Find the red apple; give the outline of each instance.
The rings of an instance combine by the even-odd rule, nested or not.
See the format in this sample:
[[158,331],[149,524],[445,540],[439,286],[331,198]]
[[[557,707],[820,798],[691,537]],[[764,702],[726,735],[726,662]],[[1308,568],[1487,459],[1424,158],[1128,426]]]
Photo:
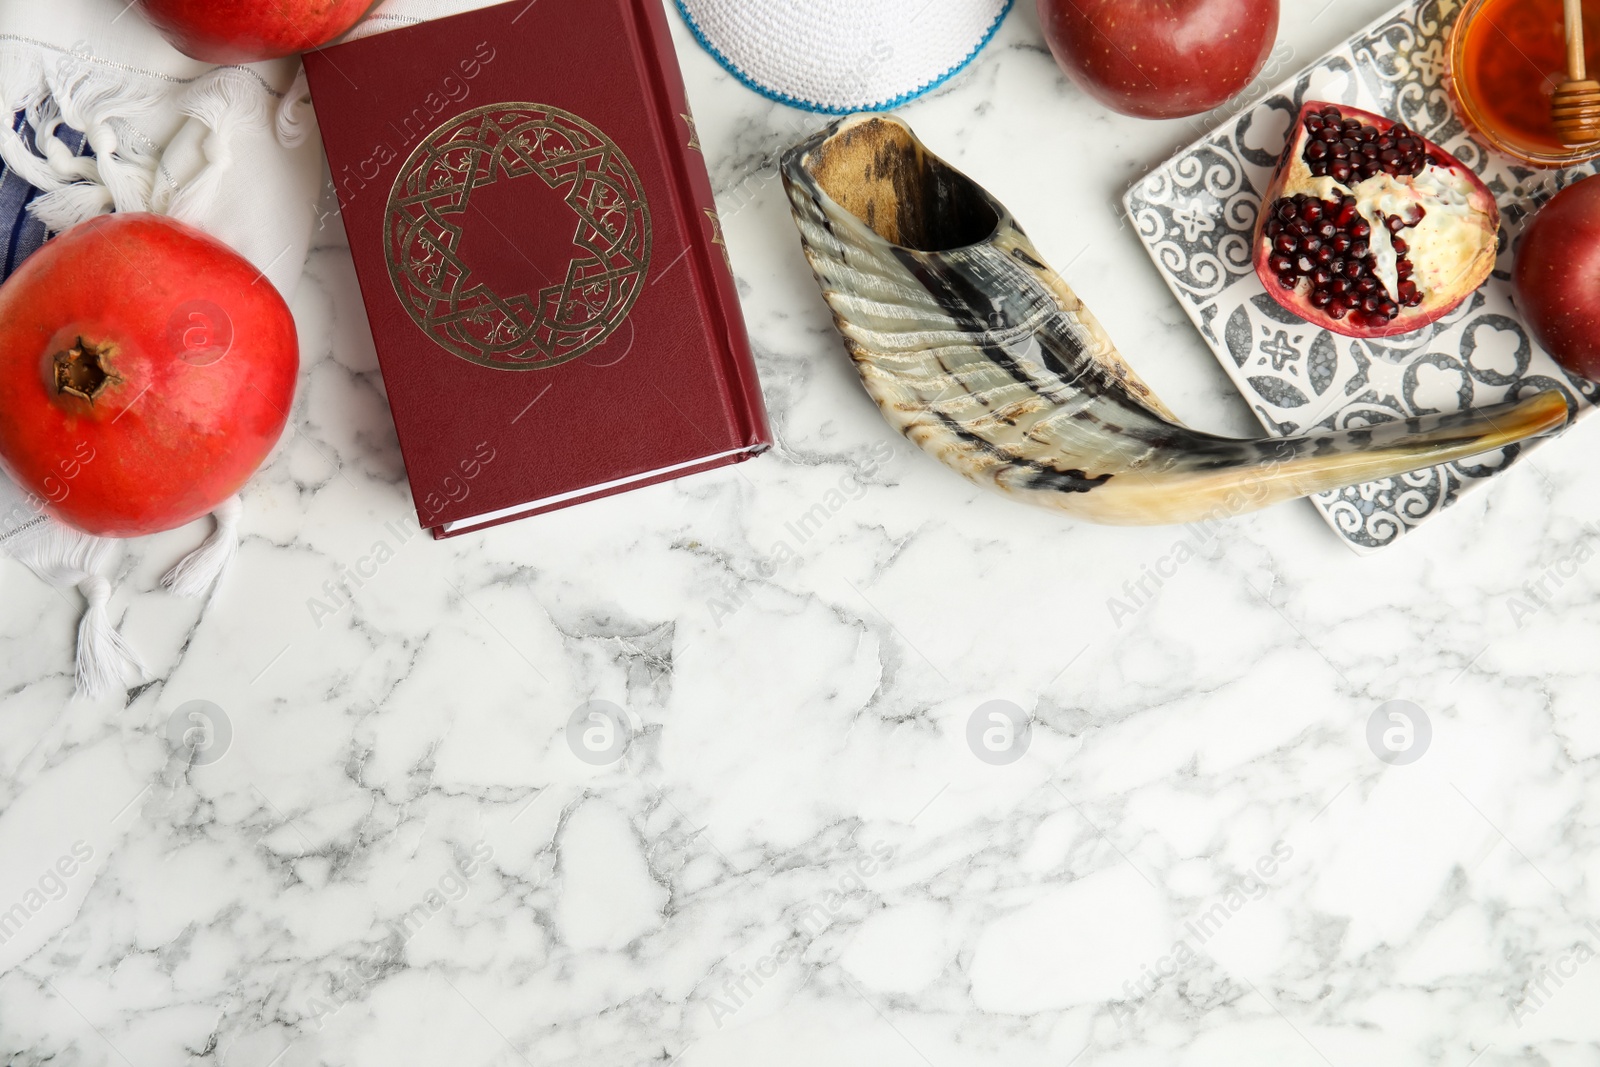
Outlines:
[[1600,382],[1600,178],[1588,178],[1563,190],[1544,206],[1527,229],[1518,252],[1515,273],[1517,303],[1536,341],[1570,372]]
[[1279,20],[1279,0],[1038,0],[1040,19],[1050,48],[1060,66],[1080,88],[1115,111],[1143,118],[1173,118],[1205,113],[1244,91],[1262,69],[1275,43]]
[[375,0],[135,0],[143,13],[176,48],[193,58],[217,64],[247,63],[285,56],[319,47],[346,33],[373,4]]

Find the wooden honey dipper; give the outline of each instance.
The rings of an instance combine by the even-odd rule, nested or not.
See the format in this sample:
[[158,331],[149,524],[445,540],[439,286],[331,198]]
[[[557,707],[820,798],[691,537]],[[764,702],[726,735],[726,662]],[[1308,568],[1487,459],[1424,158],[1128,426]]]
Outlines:
[[1568,50],[1568,80],[1555,90],[1552,102],[1555,129],[1563,144],[1572,148],[1584,147],[1600,141],[1600,81],[1590,80],[1586,68],[1585,41],[1583,23],[1582,0],[1564,0]]

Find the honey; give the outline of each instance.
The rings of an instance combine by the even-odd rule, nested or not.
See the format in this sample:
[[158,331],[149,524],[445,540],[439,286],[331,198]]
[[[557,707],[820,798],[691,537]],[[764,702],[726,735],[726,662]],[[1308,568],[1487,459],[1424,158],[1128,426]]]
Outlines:
[[[1565,26],[1562,0],[1474,0],[1463,9],[1452,40],[1452,80],[1457,97],[1467,118],[1501,149],[1530,162],[1552,165],[1566,164],[1595,154],[1564,148],[1555,131],[1550,111],[1553,92],[1567,79]],[[1588,28],[1586,51],[1591,72],[1600,70],[1600,0],[1584,0],[1585,23]]]

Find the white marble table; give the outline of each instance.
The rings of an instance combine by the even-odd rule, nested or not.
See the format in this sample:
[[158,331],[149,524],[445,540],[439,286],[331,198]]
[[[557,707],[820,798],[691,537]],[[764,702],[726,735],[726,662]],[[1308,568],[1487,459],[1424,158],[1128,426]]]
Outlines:
[[[242,557],[209,610],[149,590],[196,529],[135,545],[114,610],[150,661],[150,684],[102,703],[71,699],[67,672],[77,609],[5,562],[0,597],[0,985],[0,1059],[9,1064],[165,1066],[795,1064],[887,1066],[1600,1064],[1600,679],[1591,522],[1600,522],[1589,432],[1571,434],[1390,551],[1358,560],[1302,502],[1235,521],[1157,588],[1148,577],[1182,531],[1091,529],[978,492],[889,435],[855,381],[801,257],[774,169],[774,154],[820,122],[750,95],[678,34],[781,447],[756,463],[440,544],[394,534],[410,505],[342,231],[332,223],[295,298],[306,362],[292,436],[250,491]],[[1114,209],[1125,186],[1199,131],[1106,115],[1058,77],[1025,0],[971,74],[905,113],[922,135],[1007,202],[1169,404],[1199,427],[1251,433],[1254,423]],[[1388,0],[1287,5],[1282,46],[1304,63],[1380,13]],[[566,740],[573,711],[597,699],[626,709],[632,739],[618,762],[580,762]],[[1408,766],[1380,762],[1367,741],[1369,719],[1389,700],[1413,701],[1432,733]],[[1009,764],[981,760],[970,746],[996,700],[1032,716],[1026,751]],[[168,720],[190,701],[211,701],[227,724],[193,767],[168,744]],[[385,540],[395,555],[335,615],[315,621],[307,602]],[[1113,617],[1107,601],[1144,580],[1152,596],[1132,617]],[[828,516],[798,536],[794,523],[820,503]]]

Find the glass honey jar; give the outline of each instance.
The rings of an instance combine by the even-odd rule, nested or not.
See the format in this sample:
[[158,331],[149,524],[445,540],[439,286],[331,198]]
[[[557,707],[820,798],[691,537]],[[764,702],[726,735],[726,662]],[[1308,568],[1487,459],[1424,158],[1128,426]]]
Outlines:
[[[1600,143],[1575,149],[1563,146],[1555,131],[1551,111],[1552,92],[1568,78],[1563,0],[1467,0],[1452,30],[1449,48],[1449,83],[1456,106],[1469,126],[1497,150],[1529,164],[1545,167],[1564,167],[1600,158]],[[1587,60],[1591,71],[1600,71],[1600,0],[1584,0]]]

